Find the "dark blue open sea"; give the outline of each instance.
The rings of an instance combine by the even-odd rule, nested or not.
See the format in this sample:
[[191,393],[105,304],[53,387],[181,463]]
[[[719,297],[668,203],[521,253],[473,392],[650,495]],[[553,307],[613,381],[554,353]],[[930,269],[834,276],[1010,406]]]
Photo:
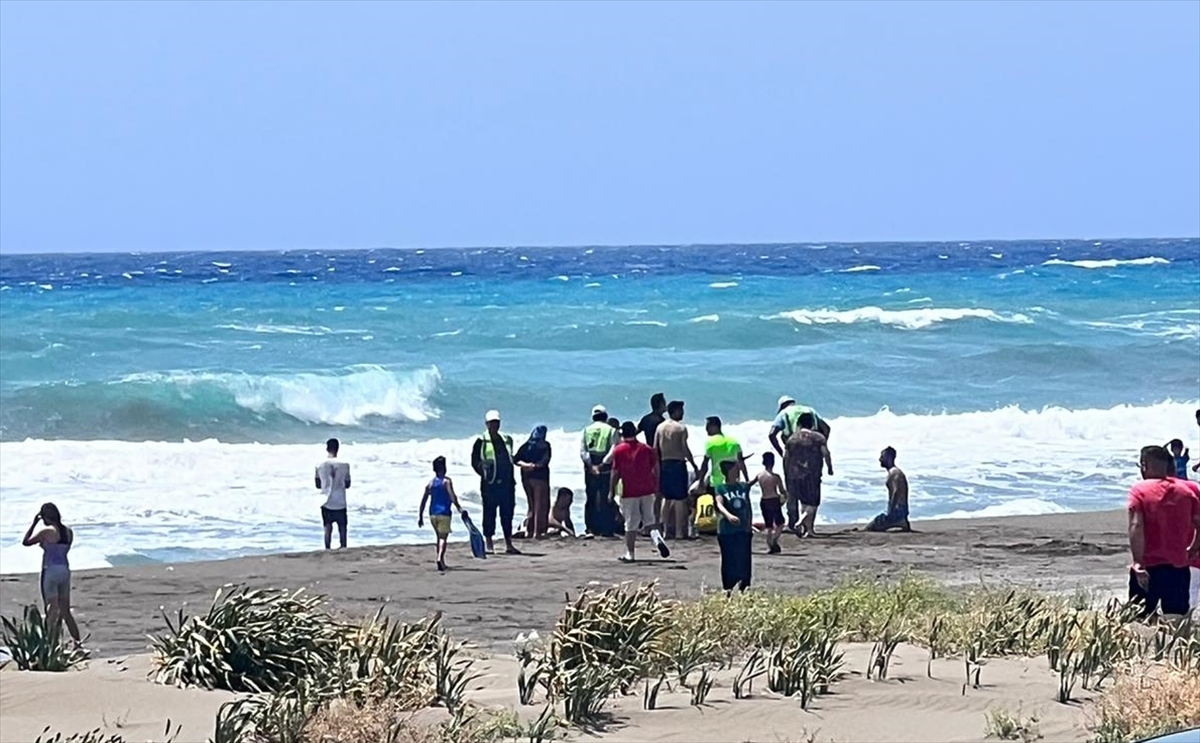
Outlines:
[[[776,398],[789,392],[832,420],[836,477],[829,480],[822,520],[842,522],[873,516],[885,497],[876,453],[885,445],[896,445],[913,486],[912,507],[921,516],[1039,513],[1116,507],[1135,472],[1136,448],[1180,436],[1200,454],[1193,412],[1200,397],[1200,239],[848,245],[780,245],[319,252],[0,256],[0,542],[14,544],[40,502],[54,499],[79,532],[76,566],[204,558],[317,547],[317,505],[310,476],[327,436],[340,436],[356,471],[351,500],[352,536],[357,543],[423,541],[415,513],[431,458],[445,454],[463,490],[474,491],[466,462],[484,410],[495,407],[519,440],[536,423],[552,428],[555,485],[583,486],[576,439],[595,402],[622,419],[642,416],[653,391],[687,400],[690,422],[719,413],[747,451],[763,452]],[[37,569],[35,551],[3,548],[3,570]]]

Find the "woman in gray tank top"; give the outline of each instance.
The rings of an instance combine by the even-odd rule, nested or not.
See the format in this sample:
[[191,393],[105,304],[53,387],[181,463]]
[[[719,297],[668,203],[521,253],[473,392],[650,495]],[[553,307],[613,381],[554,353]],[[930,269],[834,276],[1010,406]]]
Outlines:
[[[71,578],[68,555],[74,536],[73,531],[62,523],[60,512],[53,503],[45,503],[27,531],[23,540],[25,546],[41,546],[43,553],[40,586],[48,621],[56,626],[66,623],[68,631],[76,643],[81,642],[79,629],[71,611]],[[39,522],[44,526],[38,531]]]

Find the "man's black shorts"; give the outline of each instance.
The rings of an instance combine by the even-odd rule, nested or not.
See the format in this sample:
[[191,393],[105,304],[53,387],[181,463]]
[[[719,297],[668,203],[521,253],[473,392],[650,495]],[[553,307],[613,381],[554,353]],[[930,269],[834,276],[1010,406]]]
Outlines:
[[1129,584],[1129,600],[1145,603],[1145,615],[1153,615],[1160,606],[1163,614],[1180,615],[1188,615],[1190,598],[1189,590],[1190,582],[1190,572],[1187,566],[1177,567],[1166,565],[1148,567],[1149,581],[1148,588],[1143,590],[1137,581],[1134,572],[1130,569]]
[[663,460],[660,465],[660,493],[666,500],[685,500],[688,496],[689,479],[686,462],[675,460]]
[[328,526],[336,524],[339,528],[345,530],[347,523],[347,509],[330,509],[322,506],[321,510],[323,525]]
[[788,494],[796,499],[802,506],[818,507],[821,502],[821,479],[812,477],[802,477],[798,478],[790,478],[787,482]]

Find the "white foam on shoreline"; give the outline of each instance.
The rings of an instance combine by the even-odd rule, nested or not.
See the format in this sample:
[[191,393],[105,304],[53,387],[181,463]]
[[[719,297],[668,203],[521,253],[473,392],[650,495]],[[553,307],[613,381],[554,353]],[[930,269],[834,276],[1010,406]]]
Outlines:
[[[76,567],[100,567],[136,556],[163,560],[159,555],[184,547],[212,556],[315,549],[320,546],[319,497],[312,481],[313,468],[321,458],[321,444],[227,444],[212,440],[189,442],[58,441],[0,442],[0,544],[0,572],[36,572],[41,551],[18,545],[29,520],[43,501],[55,501],[78,535],[71,559]],[[825,482],[821,523],[865,521],[881,509],[886,497],[878,454],[884,446],[895,446],[911,484],[913,519],[982,517],[1121,508],[1128,487],[1136,478],[1136,456],[1140,446],[1173,438],[1193,417],[1195,401],[1089,410],[1007,408],[957,414],[897,415],[885,410],[870,416],[833,418],[832,450],[836,475]],[[462,498],[479,522],[478,480],[470,470],[471,437],[374,443],[343,442],[343,456],[353,465],[353,486],[348,496],[353,544],[426,543],[432,533],[416,527],[417,508],[433,457],[445,456]],[[555,451],[552,486],[576,489],[575,518],[582,525],[583,476],[576,464],[579,431],[554,430],[548,435]],[[761,453],[769,450],[767,420],[727,424],[725,431],[741,442],[756,471]],[[689,432],[697,452],[705,434],[694,425]],[[535,421],[509,421],[513,433],[530,427]],[[524,500],[518,496],[518,515],[524,515]]]

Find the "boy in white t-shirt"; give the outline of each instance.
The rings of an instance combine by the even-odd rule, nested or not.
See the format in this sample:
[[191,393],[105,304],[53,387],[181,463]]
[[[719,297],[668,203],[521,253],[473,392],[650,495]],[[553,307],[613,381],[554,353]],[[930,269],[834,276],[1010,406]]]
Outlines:
[[332,438],[326,442],[327,459],[316,468],[315,479],[316,486],[326,498],[321,508],[322,519],[324,527],[324,539],[325,549],[330,549],[333,525],[337,524],[339,536],[339,548],[345,548],[347,544],[347,519],[346,490],[351,486],[350,465],[338,459],[339,443],[338,439]]

